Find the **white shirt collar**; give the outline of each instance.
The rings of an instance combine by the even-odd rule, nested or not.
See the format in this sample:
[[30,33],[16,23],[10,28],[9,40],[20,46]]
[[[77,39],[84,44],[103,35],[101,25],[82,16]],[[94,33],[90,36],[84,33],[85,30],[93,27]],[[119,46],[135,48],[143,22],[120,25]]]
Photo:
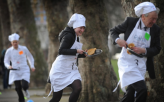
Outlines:
[[[14,50],[14,47],[12,45],[11,49]],[[20,49],[20,45],[18,45],[18,49]]]
[[[144,30],[144,27],[146,27],[141,18],[141,28],[140,29]],[[146,31],[150,33],[150,29],[151,28],[147,27]]]
[[142,28],[146,27],[141,18],[141,28]]

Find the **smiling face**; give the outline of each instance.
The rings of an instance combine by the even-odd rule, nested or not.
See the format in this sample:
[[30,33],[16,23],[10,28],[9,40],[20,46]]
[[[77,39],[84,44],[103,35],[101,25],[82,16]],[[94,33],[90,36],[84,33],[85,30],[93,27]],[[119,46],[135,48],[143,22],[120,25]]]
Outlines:
[[18,48],[19,41],[15,40],[14,39],[11,43],[15,50],[16,49]]
[[75,32],[77,36],[81,36],[83,33],[85,29],[85,27],[83,25],[82,27],[78,27],[74,29]]
[[152,27],[153,25],[154,24],[155,24],[158,18],[158,16],[157,12],[153,11],[154,12],[150,12],[147,17],[144,15],[142,15],[142,20],[146,27]]

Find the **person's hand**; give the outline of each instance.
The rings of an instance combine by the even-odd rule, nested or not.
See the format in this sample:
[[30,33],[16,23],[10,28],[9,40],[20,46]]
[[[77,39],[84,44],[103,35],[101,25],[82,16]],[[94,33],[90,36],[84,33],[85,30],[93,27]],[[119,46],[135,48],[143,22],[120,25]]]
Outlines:
[[136,47],[132,47],[132,49],[135,53],[140,54],[142,54],[146,52],[145,48]]
[[12,66],[9,66],[9,69],[12,69]]
[[126,49],[126,45],[128,45],[126,41],[121,39],[118,39],[116,43],[121,47],[125,47]]
[[[87,53],[87,49],[84,51]],[[83,55],[87,56],[87,54],[85,54]]]
[[82,50],[77,49],[77,53],[82,54],[83,54],[84,51]]
[[36,71],[35,70],[35,68],[31,68],[32,72]]

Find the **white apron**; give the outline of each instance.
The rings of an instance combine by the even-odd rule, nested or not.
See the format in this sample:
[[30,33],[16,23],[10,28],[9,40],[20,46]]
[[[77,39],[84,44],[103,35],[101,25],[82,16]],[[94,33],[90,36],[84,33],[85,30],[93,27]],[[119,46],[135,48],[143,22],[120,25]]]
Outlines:
[[[54,62],[53,61],[52,67],[50,71],[50,76],[51,88],[53,88],[54,92],[57,92],[63,89],[72,83],[73,83],[73,81],[77,79],[81,80],[81,76],[78,70],[78,68],[76,64],[77,59],[78,55],[78,54],[77,52],[76,56],[70,55],[59,55]],[[75,40],[75,41],[71,48],[69,49],[82,49],[82,46],[83,44],[79,42],[77,42],[77,36]]]
[[[20,70],[22,69],[18,70],[10,70],[9,79],[9,85],[11,85],[14,81],[19,80],[25,79],[23,80],[26,80],[29,84],[30,82],[30,74],[29,67],[25,70]],[[27,71],[28,71],[28,72],[27,73]]]
[[24,50],[22,49],[20,49],[17,51],[16,49],[17,53],[15,53],[11,55],[11,59],[14,59],[14,62],[12,62],[16,64],[12,64],[12,67],[15,69],[19,69],[17,70],[10,70],[9,77],[9,85],[11,85],[14,81],[18,80],[22,80],[23,79],[27,81],[29,84],[30,82],[30,70],[28,65],[27,64],[21,65],[19,64],[24,62],[27,61],[26,56],[26,54],[24,53],[22,55],[19,55],[18,51],[19,52],[20,51],[26,52]]
[[[114,89],[115,92],[120,82],[121,84],[121,89],[125,92],[126,92],[125,87],[127,87],[129,85],[141,80],[144,80],[145,75],[146,71],[146,63],[147,59],[146,57],[140,58],[136,56],[131,54],[130,56],[127,52],[127,49],[123,47],[121,52],[120,57],[118,61],[119,74],[120,80],[117,85],[116,89]],[[150,40],[146,40],[144,36],[145,36],[146,31],[145,31],[138,29],[139,23],[141,19],[139,19],[135,27],[127,40],[128,45],[130,43],[134,43],[136,47],[139,47],[146,48],[150,47],[150,42],[151,38],[148,39]]]

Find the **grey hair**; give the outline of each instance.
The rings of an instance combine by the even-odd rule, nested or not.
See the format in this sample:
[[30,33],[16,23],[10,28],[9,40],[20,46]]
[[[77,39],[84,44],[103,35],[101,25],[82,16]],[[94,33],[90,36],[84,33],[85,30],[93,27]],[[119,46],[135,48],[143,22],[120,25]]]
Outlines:
[[[160,10],[157,6],[155,13],[156,12],[158,15],[160,11]],[[145,18],[146,16],[147,18],[149,13],[144,14]]]

